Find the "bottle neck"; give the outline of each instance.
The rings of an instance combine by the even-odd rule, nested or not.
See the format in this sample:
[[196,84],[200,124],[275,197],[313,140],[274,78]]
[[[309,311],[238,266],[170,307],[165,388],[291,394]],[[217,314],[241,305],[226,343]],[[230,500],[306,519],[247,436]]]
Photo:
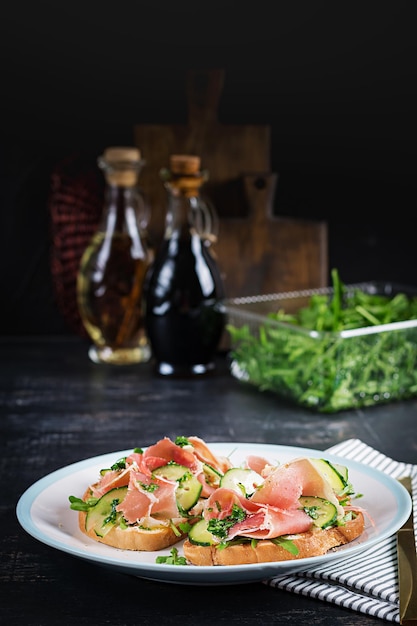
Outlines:
[[109,241],[116,238],[128,238],[132,256],[136,258],[142,258],[146,256],[148,252],[146,241],[143,235],[141,224],[146,213],[146,207],[143,199],[135,187],[131,187],[109,184],[105,186],[104,205],[101,222],[99,226],[99,231],[105,232],[105,238]]
[[168,203],[165,226],[165,238],[168,239],[172,237],[189,237],[198,233],[198,223],[201,206],[198,187],[184,189],[174,185],[168,184],[166,186],[168,194]]
[[106,230],[119,231],[123,231],[127,229],[129,223],[137,223],[137,197],[136,190],[132,187],[128,187],[111,184],[107,184],[105,188],[104,199],[103,222],[103,226]]

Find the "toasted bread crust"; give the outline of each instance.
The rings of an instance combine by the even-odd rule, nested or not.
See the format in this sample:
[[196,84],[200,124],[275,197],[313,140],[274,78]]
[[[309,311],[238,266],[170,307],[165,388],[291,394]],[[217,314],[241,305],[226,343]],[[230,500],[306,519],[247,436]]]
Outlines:
[[237,545],[231,545],[224,549],[219,549],[215,546],[203,546],[192,544],[187,538],[184,544],[184,555],[191,564],[201,566],[234,565],[295,560],[322,555],[334,548],[351,542],[362,534],[365,523],[363,514],[359,512],[353,520],[347,522],[345,526],[333,527],[324,530],[318,529],[312,530],[289,537],[298,549],[298,554],[294,555],[281,546],[276,544],[269,540],[259,540],[254,548],[250,542]]
[[92,539],[99,542],[122,550],[145,551],[157,551],[175,544],[182,539],[184,535],[179,536],[169,527],[162,527],[154,529],[144,529],[137,526],[132,526],[125,529],[118,527],[114,527],[103,537],[98,537],[93,530],[87,532],[85,525],[86,513],[79,511],[79,529],[86,535]]
[[[170,526],[163,526],[151,529],[145,529],[138,526],[130,526],[124,529],[117,527],[112,528],[104,537],[97,536],[93,529],[88,532],[86,528],[86,520],[87,514],[83,511],[79,511],[78,518],[79,527],[82,532],[89,537],[94,540],[112,547],[123,550],[142,551],[157,551],[173,545],[183,539],[185,535],[181,533],[180,535],[176,534]],[[89,488],[84,494],[83,499],[85,500],[92,494]]]

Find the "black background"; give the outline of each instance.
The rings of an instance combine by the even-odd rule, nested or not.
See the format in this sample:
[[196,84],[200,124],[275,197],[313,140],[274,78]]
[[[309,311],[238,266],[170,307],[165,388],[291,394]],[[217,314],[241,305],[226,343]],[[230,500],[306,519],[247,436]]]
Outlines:
[[328,220],[330,267],[337,267],[344,282],[381,279],[417,286],[416,208],[417,124],[417,4],[412,0],[367,0],[345,3],[315,1],[201,2],[56,2],[39,0],[35,2],[15,2],[2,10],[0,25],[1,83],[0,145],[1,285],[1,330],[3,334],[57,332],[67,330],[55,306],[50,279],[47,199],[51,169],[56,161],[76,149],[97,156],[106,145],[133,143],[133,124],[186,122],[185,78],[187,69],[222,68],[227,72],[218,116],[221,123],[270,124],[272,135],[271,165],[280,174],[274,209],[278,215]]

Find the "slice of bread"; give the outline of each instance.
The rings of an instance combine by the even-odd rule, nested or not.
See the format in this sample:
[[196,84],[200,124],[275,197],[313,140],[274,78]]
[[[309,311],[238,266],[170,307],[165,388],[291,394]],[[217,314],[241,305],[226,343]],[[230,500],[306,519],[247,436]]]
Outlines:
[[[157,551],[173,545],[183,539],[185,535],[176,525],[176,533],[171,525],[174,523],[169,520],[161,520],[160,523],[156,520],[152,519],[152,524],[147,528],[137,525],[132,525],[125,527],[121,527],[116,525],[112,528],[103,536],[98,536],[92,527],[88,531],[86,527],[87,513],[84,511],[78,511],[78,521],[80,530],[91,539],[122,550],[147,551]],[[85,502],[92,493],[89,487],[84,494],[83,499]],[[178,525],[185,520],[182,518],[178,518]]]
[[126,528],[115,526],[103,537],[99,537],[93,530],[87,531],[85,522],[86,520],[86,512],[79,511],[79,527],[82,532],[89,537],[101,543],[123,550],[146,551],[157,551],[173,545],[181,540],[185,535],[179,530],[176,531],[180,534],[176,534],[170,525],[166,525],[156,526],[148,529],[135,525],[130,526]]
[[184,544],[184,555],[191,564],[200,566],[235,565],[294,560],[322,555],[332,549],[350,542],[359,537],[363,532],[365,523],[363,514],[359,511],[357,516],[343,526],[337,526],[324,529],[315,529],[295,535],[285,536],[297,547],[298,551],[296,555],[270,540],[259,540],[255,545],[250,542],[239,544],[232,544],[224,548],[219,548],[218,545],[204,546],[193,544],[187,538]]

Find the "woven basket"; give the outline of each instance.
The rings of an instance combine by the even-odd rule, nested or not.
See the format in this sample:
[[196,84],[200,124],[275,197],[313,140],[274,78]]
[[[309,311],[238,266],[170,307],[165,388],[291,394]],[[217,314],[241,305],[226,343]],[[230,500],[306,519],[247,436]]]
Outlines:
[[67,157],[56,165],[51,174],[51,185],[49,199],[49,209],[51,217],[51,250],[50,261],[54,292],[58,309],[71,330],[80,336],[87,337],[79,313],[76,295],[76,279],[82,255],[97,227],[103,209],[104,180],[97,168],[96,158],[76,154]]

